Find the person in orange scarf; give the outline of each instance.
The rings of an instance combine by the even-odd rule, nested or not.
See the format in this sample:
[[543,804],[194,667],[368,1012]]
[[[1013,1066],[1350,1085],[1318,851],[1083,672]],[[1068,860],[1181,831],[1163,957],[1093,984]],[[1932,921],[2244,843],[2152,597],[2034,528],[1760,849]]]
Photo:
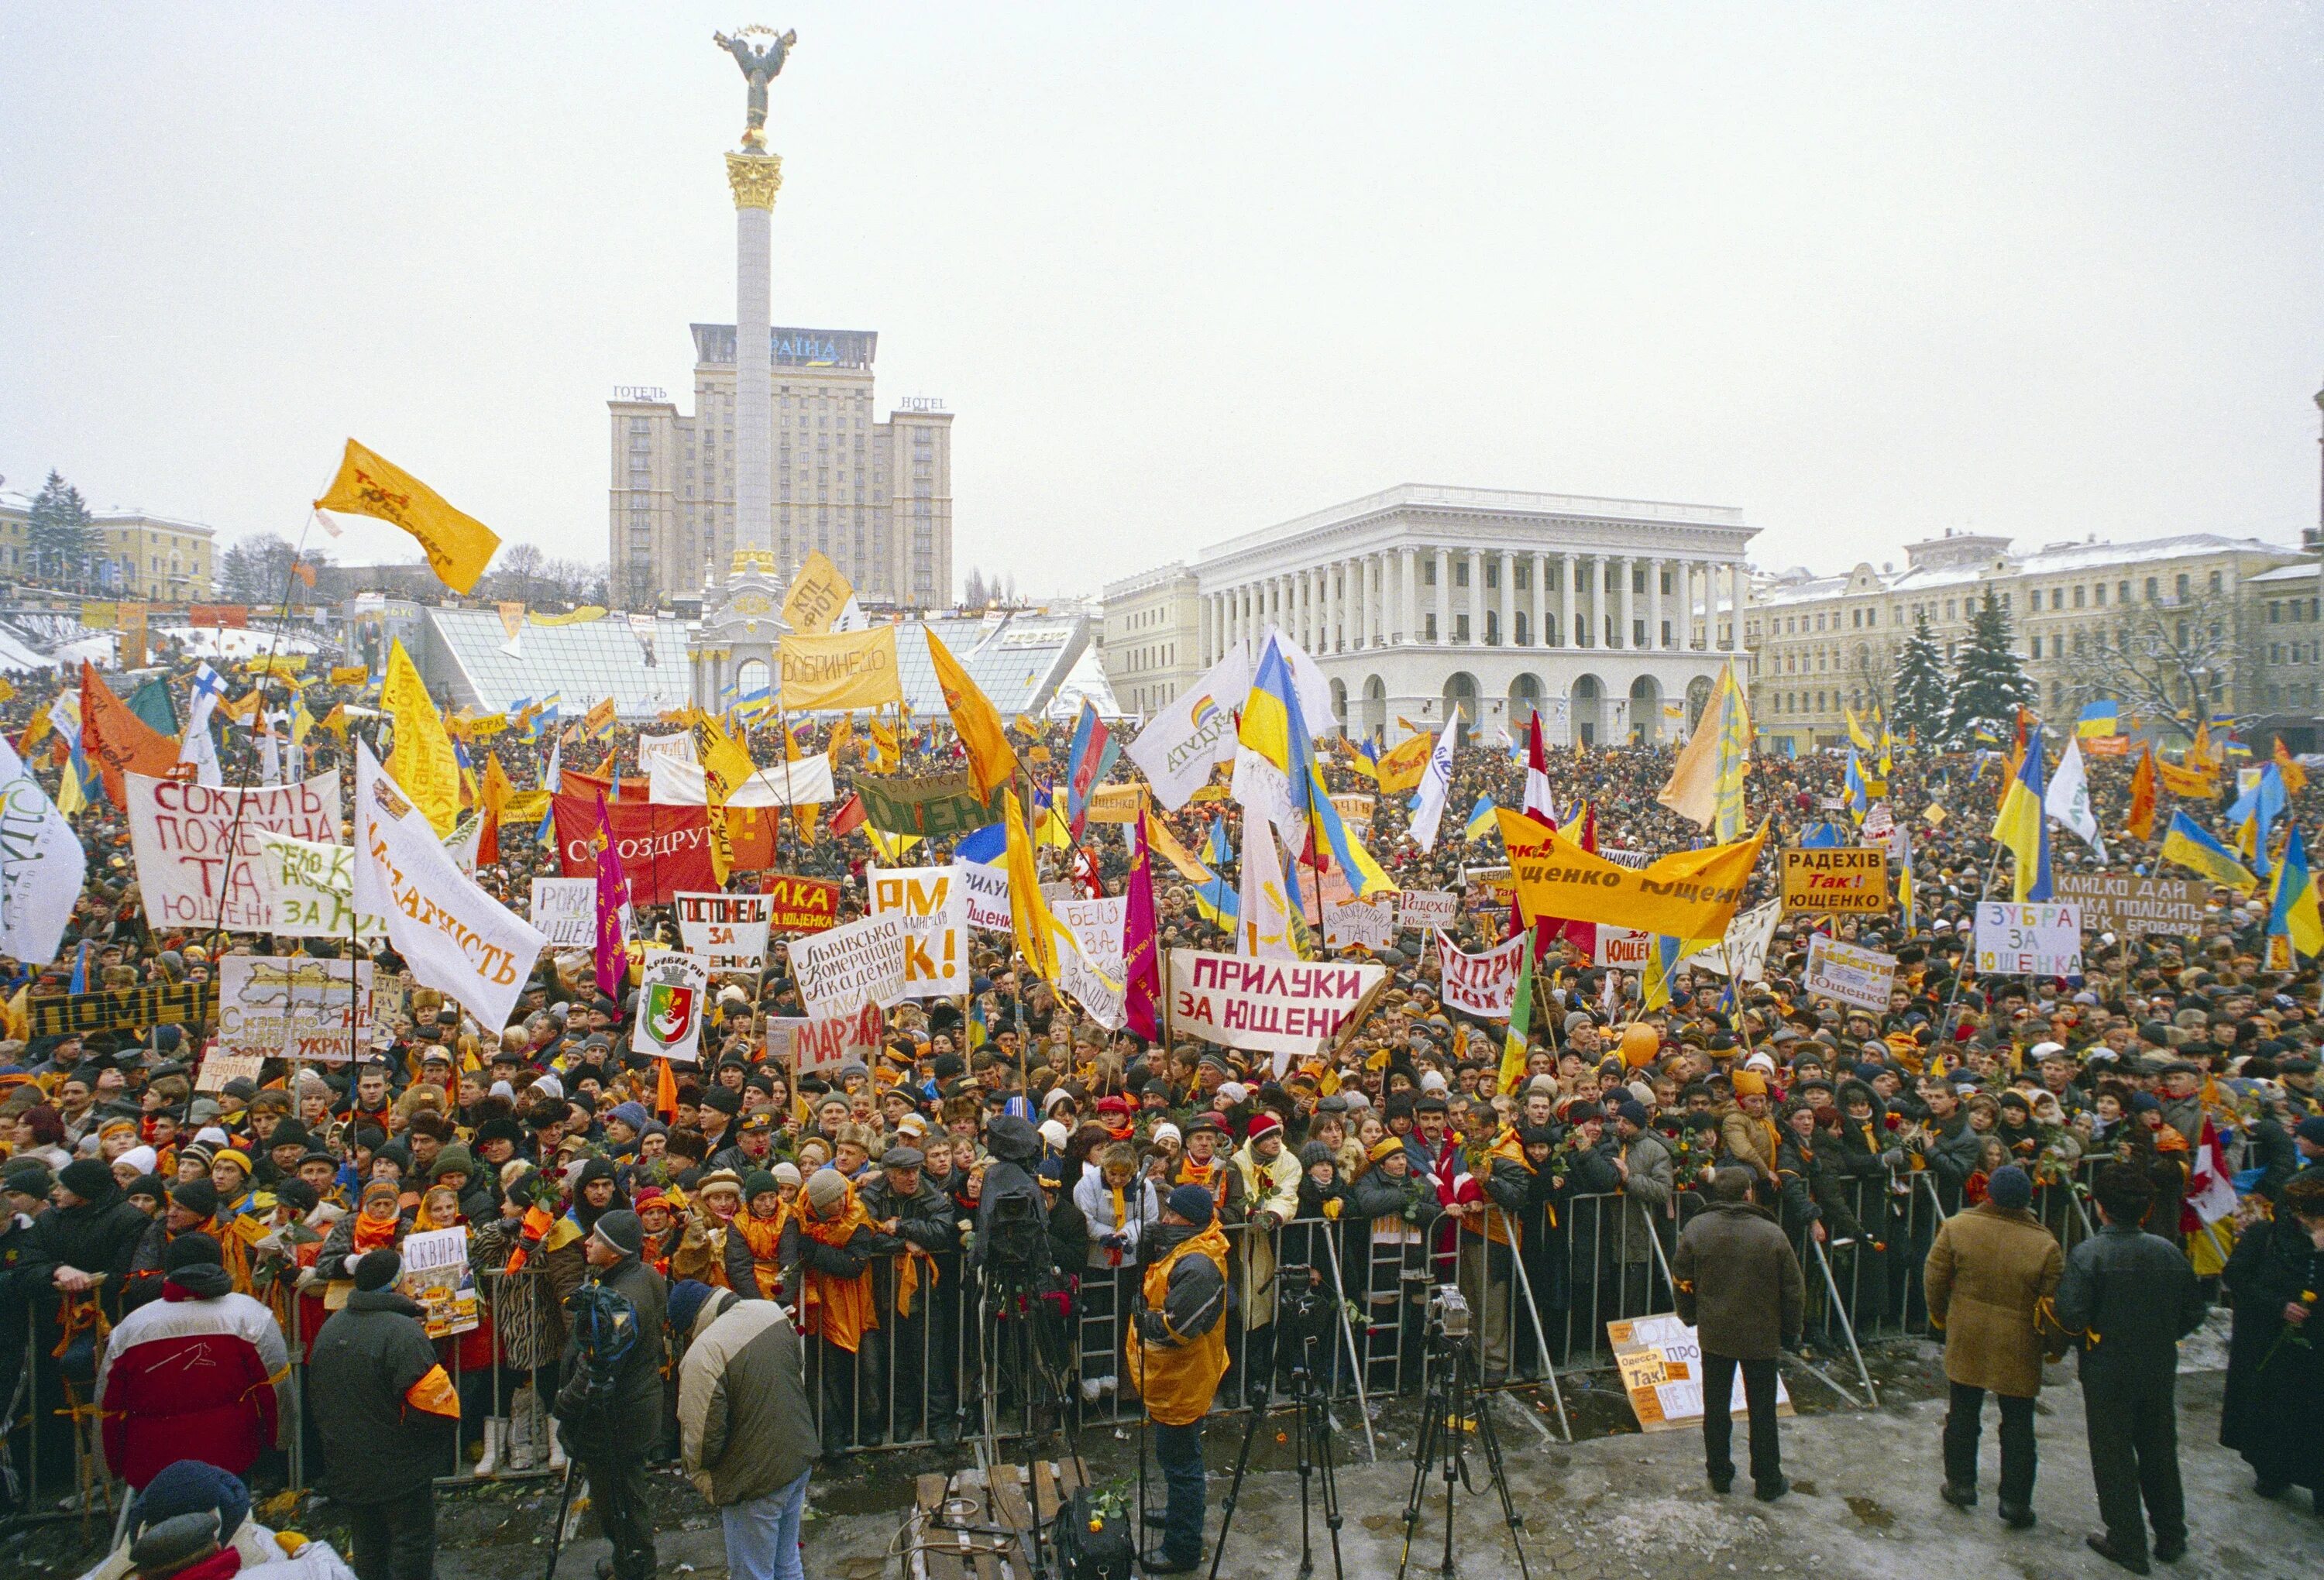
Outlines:
[[[754,1290],[759,1298],[775,1300],[784,1300],[783,1263],[781,1258],[782,1233],[789,1215],[778,1176],[768,1171],[755,1168],[744,1178],[742,1188],[744,1208],[732,1219],[727,1241],[730,1264],[739,1261],[733,1254],[738,1243],[747,1253],[750,1282],[740,1289],[746,1296]],[[742,1281],[732,1275],[740,1269],[730,1267],[730,1278],[740,1286]]]
[[792,1275],[786,1282],[798,1291],[798,1325],[802,1336],[814,1339],[810,1364],[822,1374],[824,1454],[834,1458],[852,1443],[872,1447],[881,1413],[881,1390],[884,1356],[872,1263],[875,1258],[895,1256],[906,1247],[902,1238],[882,1232],[860,1202],[853,1183],[834,1168],[819,1169],[807,1182],[799,1208],[784,1228],[782,1261]]
[[925,1154],[901,1142],[882,1154],[879,1177],[862,1187],[859,1199],[878,1228],[901,1241],[905,1248],[893,1258],[881,1258],[872,1264],[881,1323],[895,1355],[894,1434],[899,1440],[918,1436],[922,1424],[918,1405],[925,1395],[928,1426],[939,1448],[957,1446],[958,1431],[955,1301],[935,1293],[939,1279],[938,1257],[957,1249],[954,1211],[949,1199],[924,1179]]

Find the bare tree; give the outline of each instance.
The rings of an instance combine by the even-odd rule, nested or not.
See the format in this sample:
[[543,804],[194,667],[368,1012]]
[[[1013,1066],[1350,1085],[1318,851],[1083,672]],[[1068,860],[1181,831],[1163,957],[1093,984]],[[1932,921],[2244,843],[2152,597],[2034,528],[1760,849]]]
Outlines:
[[2091,702],[2108,698],[2158,722],[2179,722],[2189,734],[2197,717],[2251,705],[2254,688],[2246,683],[2255,673],[2243,608],[2230,601],[2146,603],[2121,612],[2112,623],[2098,620],[2070,633],[2064,660],[2069,707],[2076,712]]
[[547,557],[536,544],[521,542],[506,546],[496,556],[489,581],[489,595],[497,600],[530,603],[544,592],[543,568]]

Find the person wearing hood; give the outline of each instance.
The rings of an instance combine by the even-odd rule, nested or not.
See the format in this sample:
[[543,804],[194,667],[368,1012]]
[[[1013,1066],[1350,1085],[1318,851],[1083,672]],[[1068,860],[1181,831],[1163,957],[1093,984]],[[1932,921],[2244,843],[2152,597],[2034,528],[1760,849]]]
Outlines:
[[604,1337],[578,1320],[570,1323],[554,1414],[567,1453],[581,1462],[611,1555],[597,1566],[601,1580],[651,1580],[657,1569],[646,1464],[662,1435],[667,1284],[641,1258],[643,1228],[634,1211],[611,1207],[599,1214],[583,1246],[590,1277],[567,1310],[586,1310],[585,1299],[602,1290],[628,1303],[637,1321],[632,1342],[612,1361],[596,1346]]
[[1741,1371],[1748,1417],[1749,1456],[1756,1497],[1772,1502],[1790,1490],[1781,1468],[1776,1412],[1776,1387],[1779,1351],[1799,1340],[1804,1316],[1804,1281],[1797,1257],[1773,1214],[1751,1201],[1756,1177],[1747,1166],[1729,1164],[1719,1167],[1712,1179],[1712,1203],[1682,1231],[1671,1261],[1680,1320],[1698,1329],[1702,1359],[1706,1470],[1713,1492],[1724,1495],[1733,1483],[1731,1402],[1738,1369]]
[[1228,1365],[1223,1318],[1227,1303],[1227,1240],[1215,1221],[1212,1193],[1185,1184],[1171,1190],[1152,1232],[1136,1318],[1126,1340],[1127,1380],[1138,1389],[1157,1428],[1154,1441],[1168,1489],[1161,1543],[1141,1558],[1146,1574],[1186,1573],[1201,1562],[1205,1502],[1201,1425]]
[[798,1291],[801,1331],[817,1341],[814,1357],[822,1374],[824,1453],[834,1457],[852,1442],[875,1447],[881,1441],[883,1351],[872,1263],[907,1252],[907,1241],[883,1231],[864,1208],[853,1183],[834,1168],[818,1169],[806,1182],[798,1210],[784,1226],[784,1264],[793,1271],[785,1284]]
[[352,1529],[351,1556],[363,1580],[431,1580],[436,1543],[434,1478],[448,1465],[458,1428],[459,1401],[420,1321],[422,1308],[393,1287],[401,1269],[399,1254],[383,1246],[359,1257],[346,1305],[326,1320],[309,1362],[309,1392],[331,1407],[314,1412],[324,1449],[323,1492],[348,1510]]
[[134,1488],[143,1488],[158,1472],[195,1447],[207,1461],[240,1476],[281,1434],[290,1364],[282,1335],[267,1307],[234,1289],[216,1239],[190,1233],[172,1241],[166,1253],[161,1298],[131,1312],[112,1331],[97,1372],[96,1393],[107,1465]]
[[674,1347],[684,1349],[678,1367],[678,1417],[682,1463],[700,1493],[721,1511],[730,1574],[737,1580],[803,1580],[798,1535],[811,1470],[815,1429],[805,1373],[803,1345],[785,1307],[773,1300],[744,1299],[696,1281],[681,1281],[670,1291],[667,1315]]

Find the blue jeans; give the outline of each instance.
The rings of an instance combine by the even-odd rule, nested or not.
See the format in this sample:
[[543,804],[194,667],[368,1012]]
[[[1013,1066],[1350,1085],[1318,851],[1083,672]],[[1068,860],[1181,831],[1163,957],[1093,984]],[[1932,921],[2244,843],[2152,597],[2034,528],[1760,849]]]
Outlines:
[[1162,1543],[1162,1556],[1173,1562],[1195,1562],[1202,1554],[1205,1511],[1205,1471],[1202,1450],[1201,1422],[1186,1426],[1155,1424],[1156,1456],[1165,1476],[1167,1489],[1167,1519]]
[[754,1500],[724,1507],[721,1513],[732,1580],[804,1580],[799,1543],[804,1503],[811,1472],[804,1472],[786,1488]]

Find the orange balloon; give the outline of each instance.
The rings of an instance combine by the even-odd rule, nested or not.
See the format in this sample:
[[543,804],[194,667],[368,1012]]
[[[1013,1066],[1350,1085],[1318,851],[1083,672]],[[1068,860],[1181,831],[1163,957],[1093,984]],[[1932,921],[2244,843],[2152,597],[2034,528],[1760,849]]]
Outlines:
[[1661,1038],[1655,1027],[1646,1023],[1634,1023],[1625,1030],[1620,1045],[1624,1064],[1630,1069],[1641,1069],[1650,1063],[1658,1054]]

